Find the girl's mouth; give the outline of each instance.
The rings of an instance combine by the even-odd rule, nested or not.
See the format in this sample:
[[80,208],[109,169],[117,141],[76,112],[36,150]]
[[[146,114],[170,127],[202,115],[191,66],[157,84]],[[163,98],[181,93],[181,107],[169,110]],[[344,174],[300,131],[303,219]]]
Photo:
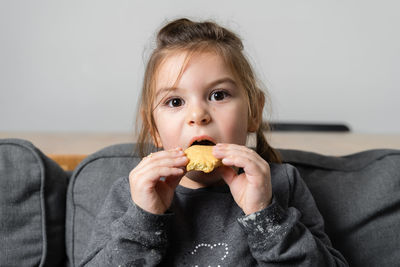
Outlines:
[[189,145],[189,147],[195,145],[207,145],[212,146],[216,145],[216,141],[212,138],[204,135],[205,136],[200,136],[194,137],[191,141]]
[[198,140],[194,142],[191,144],[191,146],[196,145],[206,145],[213,146],[216,144],[209,140]]

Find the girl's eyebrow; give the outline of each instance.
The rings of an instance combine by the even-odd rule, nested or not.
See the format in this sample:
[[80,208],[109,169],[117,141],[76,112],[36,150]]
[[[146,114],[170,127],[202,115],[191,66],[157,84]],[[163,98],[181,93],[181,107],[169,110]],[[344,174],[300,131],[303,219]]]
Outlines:
[[237,86],[237,83],[231,78],[227,77],[225,78],[219,79],[210,83],[208,86],[209,87],[213,87],[219,84],[225,83],[229,83],[235,86]]
[[[237,83],[231,78],[228,77],[224,78],[218,79],[212,82],[211,82],[206,86],[209,88],[214,87],[220,84],[225,83],[229,83],[233,85],[233,86],[237,86]],[[156,93],[156,98],[161,94],[165,92],[167,93],[175,90],[180,88],[178,87],[165,87],[161,89]]]
[[166,95],[170,92],[171,92],[175,90],[179,88],[177,87],[165,87],[161,89],[156,92],[155,99],[158,99],[160,95]]

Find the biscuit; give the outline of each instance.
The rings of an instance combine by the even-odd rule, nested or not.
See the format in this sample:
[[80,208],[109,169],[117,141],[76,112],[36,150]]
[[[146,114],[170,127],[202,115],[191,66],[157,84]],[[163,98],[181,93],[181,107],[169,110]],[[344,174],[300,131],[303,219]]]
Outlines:
[[208,173],[212,171],[217,167],[222,165],[222,161],[216,158],[212,155],[212,146],[202,145],[193,145],[184,151],[189,160],[189,162],[186,167],[186,170],[189,171],[193,170],[202,171],[206,173]]

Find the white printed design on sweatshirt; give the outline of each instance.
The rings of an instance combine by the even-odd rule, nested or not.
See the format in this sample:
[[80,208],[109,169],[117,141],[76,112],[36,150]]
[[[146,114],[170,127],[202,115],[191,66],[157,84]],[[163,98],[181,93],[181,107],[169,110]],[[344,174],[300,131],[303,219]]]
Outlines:
[[[216,256],[218,256],[218,262],[219,260],[222,264],[229,254],[229,247],[227,243],[214,243],[216,244],[199,243],[190,253],[190,255],[196,256],[197,255],[202,254],[203,258],[205,255],[210,259],[215,259]],[[217,263],[216,265],[206,265],[209,266],[214,266],[221,267],[221,265]],[[194,267],[199,267],[200,265],[195,264]]]

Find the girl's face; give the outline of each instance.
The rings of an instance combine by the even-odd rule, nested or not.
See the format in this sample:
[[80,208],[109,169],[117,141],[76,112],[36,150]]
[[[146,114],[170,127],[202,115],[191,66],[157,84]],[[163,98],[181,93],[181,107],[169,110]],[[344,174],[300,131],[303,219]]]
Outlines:
[[157,141],[166,150],[178,147],[185,149],[191,145],[195,140],[209,140],[215,143],[231,143],[245,145],[249,128],[253,122],[248,122],[248,110],[245,91],[239,84],[222,58],[214,53],[203,52],[193,55],[182,71],[181,78],[178,80],[187,53],[175,53],[169,56],[159,68],[156,76],[155,85],[156,94],[153,113],[158,132]]
[[221,57],[213,53],[202,53],[193,55],[183,71],[181,78],[177,81],[186,57],[186,53],[177,53],[168,57],[159,68],[155,88],[156,92],[154,117],[158,132],[158,142],[166,150],[178,147],[185,149],[191,145],[194,140],[201,139],[208,139],[216,143],[232,143],[245,145],[249,126],[245,91],[239,85]]

